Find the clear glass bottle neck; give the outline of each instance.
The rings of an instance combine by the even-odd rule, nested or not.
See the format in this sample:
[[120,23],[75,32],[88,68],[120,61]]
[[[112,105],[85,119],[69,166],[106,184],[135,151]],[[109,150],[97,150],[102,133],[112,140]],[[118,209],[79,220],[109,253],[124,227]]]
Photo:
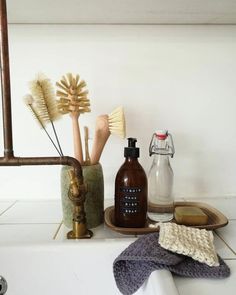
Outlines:
[[153,157],[153,162],[158,165],[162,165],[167,164],[169,165],[169,155],[154,154]]

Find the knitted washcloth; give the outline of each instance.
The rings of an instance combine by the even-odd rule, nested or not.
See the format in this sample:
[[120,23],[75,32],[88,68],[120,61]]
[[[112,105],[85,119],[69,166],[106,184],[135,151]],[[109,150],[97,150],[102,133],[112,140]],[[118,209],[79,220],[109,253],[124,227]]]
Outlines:
[[191,257],[195,260],[200,262],[205,263],[210,266],[219,266],[219,263],[216,251],[215,250],[213,242],[214,238],[213,233],[204,229],[193,228],[182,225],[178,225],[174,223],[162,223],[160,226],[159,240],[159,244],[164,248],[171,251]]
[[137,291],[151,273],[153,271],[159,269],[165,269],[169,270],[173,273],[183,276],[191,277],[212,278],[224,278],[230,276],[230,269],[219,256],[219,261],[220,265],[216,267],[210,267],[207,265],[194,260],[189,257],[173,253],[161,247],[158,242],[159,237],[159,233],[152,233],[143,236],[138,239],[123,251],[115,260],[113,266],[113,271],[117,286],[122,294],[129,295]]

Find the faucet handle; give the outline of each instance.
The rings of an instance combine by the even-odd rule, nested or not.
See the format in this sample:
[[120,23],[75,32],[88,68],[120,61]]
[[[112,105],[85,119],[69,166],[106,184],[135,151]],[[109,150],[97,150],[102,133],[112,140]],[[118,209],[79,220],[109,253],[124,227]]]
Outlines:
[[74,170],[71,170],[67,173],[69,173],[70,181],[69,193],[69,197],[72,202],[77,205],[81,205],[85,200],[85,196],[87,192],[87,185],[83,183],[81,184],[80,185],[77,177],[75,174]]

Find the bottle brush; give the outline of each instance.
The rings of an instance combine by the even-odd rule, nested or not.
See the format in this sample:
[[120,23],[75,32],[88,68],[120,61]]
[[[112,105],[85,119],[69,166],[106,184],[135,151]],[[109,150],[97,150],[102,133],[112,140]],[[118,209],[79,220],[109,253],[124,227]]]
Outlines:
[[[26,95],[24,99],[27,106],[30,110],[34,117],[38,122],[40,126],[44,130],[58,152],[61,157],[63,154],[56,130],[53,122],[61,117],[60,113],[58,112],[55,93],[51,82],[46,76],[42,74],[38,74],[36,78],[29,83],[29,87],[31,92],[31,94]],[[50,123],[52,127],[57,142],[58,148],[46,129],[46,124]]]

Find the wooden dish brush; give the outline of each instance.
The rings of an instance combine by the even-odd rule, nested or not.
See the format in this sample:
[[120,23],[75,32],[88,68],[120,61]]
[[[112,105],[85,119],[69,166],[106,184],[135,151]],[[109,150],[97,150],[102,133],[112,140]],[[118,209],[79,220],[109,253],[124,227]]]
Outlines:
[[65,114],[69,113],[72,120],[73,132],[74,146],[74,150],[75,158],[83,165],[84,161],[83,160],[83,153],[81,139],[79,123],[79,118],[80,114],[91,111],[90,108],[90,102],[88,98],[88,91],[83,89],[87,86],[86,85],[85,81],[81,80],[80,79],[79,75],[74,76],[70,73],[66,74],[66,76],[63,76],[60,81],[56,83],[58,89],[56,94],[59,99],[58,99],[57,103],[58,109],[61,114]]
[[92,149],[91,158],[91,164],[93,165],[98,163],[100,159],[103,149],[111,133],[112,134],[116,134],[124,139],[126,135],[126,128],[124,112],[122,107],[117,107],[113,112],[108,115],[101,115],[97,117],[96,123],[94,140]]

